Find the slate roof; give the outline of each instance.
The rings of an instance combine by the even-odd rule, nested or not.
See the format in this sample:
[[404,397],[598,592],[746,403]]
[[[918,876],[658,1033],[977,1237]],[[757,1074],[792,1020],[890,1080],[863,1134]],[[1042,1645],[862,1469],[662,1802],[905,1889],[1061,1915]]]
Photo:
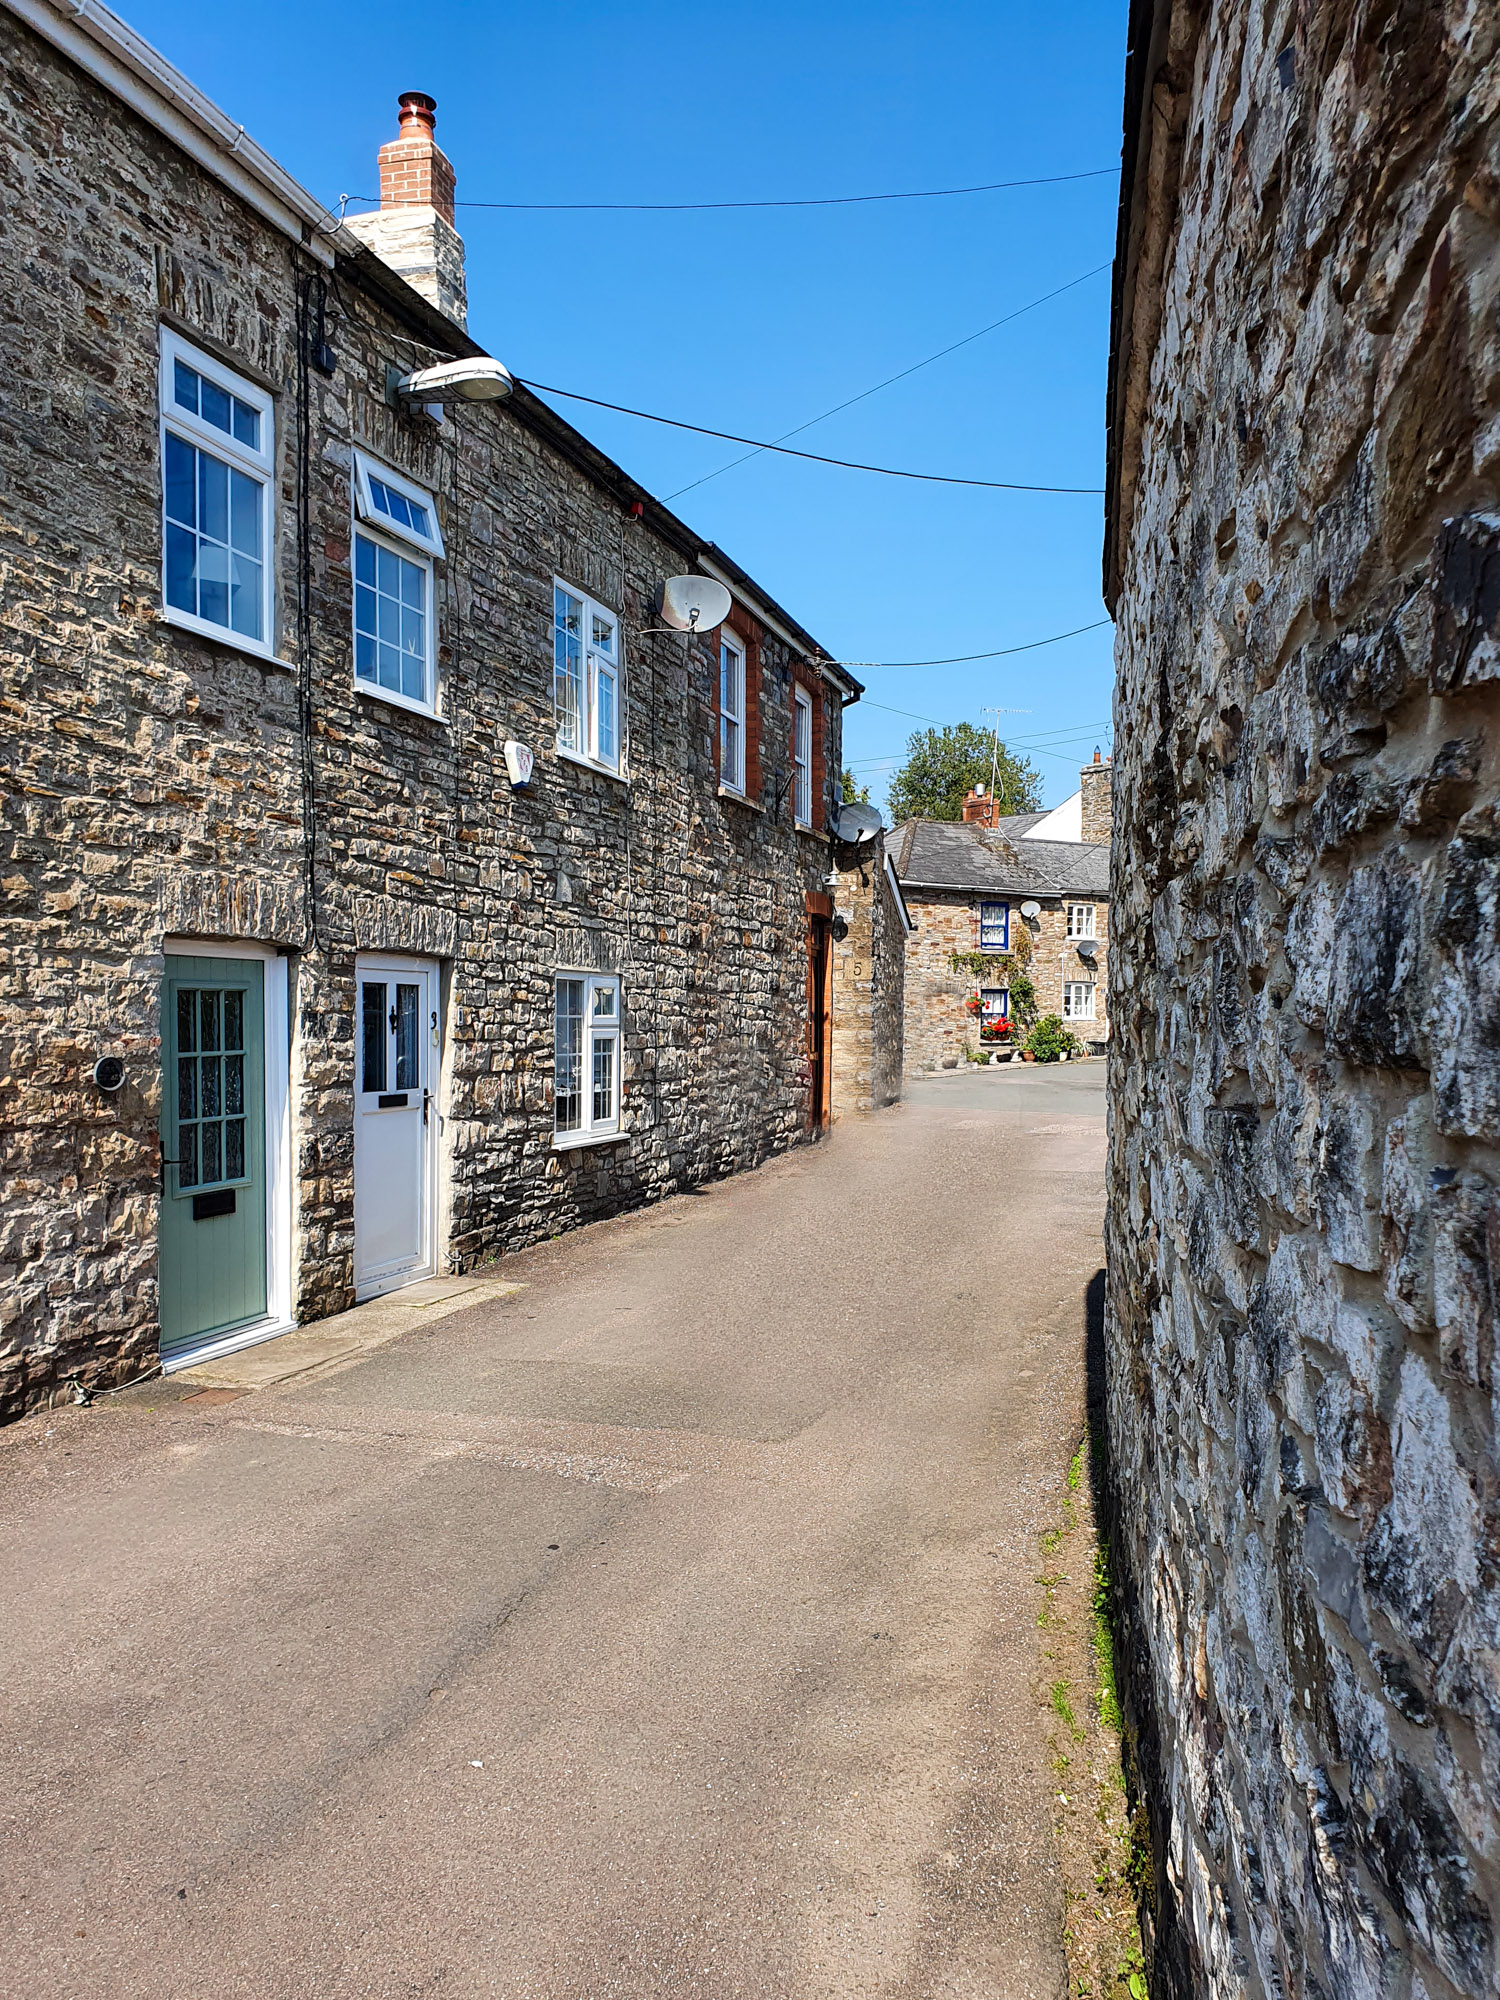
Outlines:
[[1018,838],[1045,815],[1027,814],[1001,819],[993,830],[976,823],[909,820],[896,827],[886,838],[904,893],[924,888],[1045,898],[1079,893],[1104,900],[1109,890],[1109,845]]

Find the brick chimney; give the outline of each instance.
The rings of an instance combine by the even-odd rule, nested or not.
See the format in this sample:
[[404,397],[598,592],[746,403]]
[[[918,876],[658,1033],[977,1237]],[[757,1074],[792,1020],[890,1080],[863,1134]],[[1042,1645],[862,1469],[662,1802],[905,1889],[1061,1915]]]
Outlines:
[[963,802],[962,817],[964,823],[976,823],[992,827],[995,822],[995,800],[983,784],[972,787]]
[[463,243],[454,225],[455,170],[435,142],[436,101],[422,92],[404,92],[399,99],[400,127],[397,137],[382,147],[378,156],[381,207],[376,213],[349,217],[346,226],[443,314],[466,328],[466,290]]
[[1096,747],[1092,763],[1082,767],[1080,780],[1082,829],[1081,837],[1084,842],[1105,843],[1110,842],[1112,831],[1112,759],[1102,757]]

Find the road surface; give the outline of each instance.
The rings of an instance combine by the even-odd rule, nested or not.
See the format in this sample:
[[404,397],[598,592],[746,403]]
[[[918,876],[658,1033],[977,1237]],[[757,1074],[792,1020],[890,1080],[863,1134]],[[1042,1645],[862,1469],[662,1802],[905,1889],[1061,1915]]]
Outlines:
[[345,1365],[242,1395],[184,1401],[179,1380],[29,1420],[0,1435],[0,1678],[6,1774],[0,1793],[0,1994],[54,2000],[496,1995],[518,2000],[930,2000],[1054,2000],[1064,1989],[1050,1771],[1038,1697],[1038,1537],[1053,1515],[1082,1417],[1083,1292],[1102,1259],[1103,1063],[924,1081],[903,1105],[743,1177],[505,1260],[521,1291],[456,1309]]

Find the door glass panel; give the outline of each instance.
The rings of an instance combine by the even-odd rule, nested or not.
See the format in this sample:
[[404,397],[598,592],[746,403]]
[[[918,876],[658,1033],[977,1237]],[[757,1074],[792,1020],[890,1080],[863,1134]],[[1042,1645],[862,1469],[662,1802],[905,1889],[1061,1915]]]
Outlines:
[[197,1128],[195,1124],[180,1124],[177,1150],[179,1185],[183,1188],[195,1187],[198,1183],[197,1144]]
[[418,985],[401,983],[396,986],[396,1063],[395,1090],[411,1091],[420,1088],[419,1062],[420,989]]
[[226,1115],[244,1114],[244,1054],[234,1054],[224,1057],[224,1108]]
[[220,1125],[216,1120],[201,1125],[202,1157],[202,1182],[207,1183],[217,1182],[221,1177],[220,1142]]
[[178,1057],[178,1115],[180,1119],[192,1119],[196,1117],[196,1062],[190,1057]]
[[178,1054],[189,1054],[197,1049],[195,993],[193,989],[179,989],[177,996],[178,1040]]
[[224,1168],[225,1178],[231,1180],[242,1178],[245,1172],[245,1154],[244,1143],[245,1121],[241,1118],[227,1120],[224,1127]]
[[386,1088],[386,986],[384,982],[365,981],[362,988],[362,1089],[366,1092],[383,1092]]
[[226,991],[223,996],[224,1006],[224,1021],[223,1046],[226,1051],[243,1050],[243,995],[238,991]]
[[223,1180],[242,1180],[246,1175],[245,1112],[244,996],[242,990],[217,988],[178,988],[176,1003],[177,1052],[175,1060],[178,1190],[207,1186]]
[[220,994],[213,990],[201,990],[199,996],[200,1049],[204,1051],[217,1051],[219,1047],[219,1010]]

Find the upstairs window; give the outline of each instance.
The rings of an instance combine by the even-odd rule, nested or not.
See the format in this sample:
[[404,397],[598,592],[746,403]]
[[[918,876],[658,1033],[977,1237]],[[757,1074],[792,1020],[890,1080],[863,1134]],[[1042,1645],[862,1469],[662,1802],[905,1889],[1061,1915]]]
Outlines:
[[981,951],[1005,952],[1009,950],[1009,904],[1002,901],[982,901],[979,908],[979,946]]
[[813,806],[813,707],[811,695],[801,685],[793,684],[793,797],[795,822],[799,827],[811,829]]
[[615,1135],[620,1130],[620,985],[617,977],[566,973],[555,980],[555,1014],[554,1125],[557,1143],[582,1143],[591,1138]]
[[436,713],[433,559],[443,557],[444,549],[432,495],[356,451],[354,493],[357,520],[354,537],[354,647],[356,683],[391,701],[430,713]]
[[554,582],[554,703],[557,748],[562,753],[618,772],[620,757],[620,635],[617,615],[561,582]]
[[163,610],[168,621],[269,656],[274,635],[272,489],[274,467],[273,404],[269,395],[163,329],[160,372],[163,511]]
[[721,632],[719,685],[720,745],[719,777],[722,787],[740,794],[745,792],[745,651],[743,643],[725,631]]
[[1096,939],[1096,906],[1091,903],[1070,903],[1067,907],[1067,935],[1068,939],[1091,940]]
[[1063,1019],[1092,1021],[1095,1017],[1095,991],[1093,983],[1085,981],[1066,981],[1063,988]]

